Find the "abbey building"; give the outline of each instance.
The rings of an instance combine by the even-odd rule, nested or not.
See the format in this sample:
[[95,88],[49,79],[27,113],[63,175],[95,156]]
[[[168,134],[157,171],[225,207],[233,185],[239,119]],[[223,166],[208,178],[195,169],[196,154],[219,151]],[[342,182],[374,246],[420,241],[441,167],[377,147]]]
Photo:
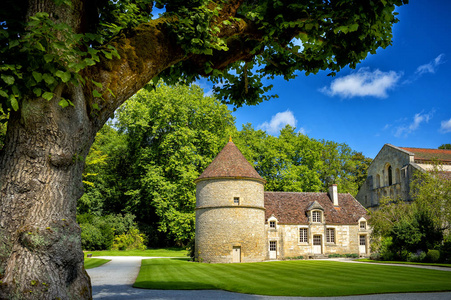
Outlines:
[[351,194],[337,194],[337,185],[331,186],[328,193],[264,192],[265,181],[245,158],[233,142],[229,141],[213,161],[196,180],[196,227],[195,256],[198,261],[215,263],[252,262],[301,256],[305,257],[326,256],[330,254],[358,254],[364,256],[369,255],[369,232],[366,210]]
[[451,150],[402,147],[397,147],[390,144],[385,144],[374,159],[369,167],[366,180],[360,189],[356,197],[359,202],[364,206],[368,208],[377,208],[382,197],[398,198],[407,201],[411,201],[410,184],[414,177],[416,171],[422,172],[432,170],[435,164],[439,164],[441,176],[451,180]]

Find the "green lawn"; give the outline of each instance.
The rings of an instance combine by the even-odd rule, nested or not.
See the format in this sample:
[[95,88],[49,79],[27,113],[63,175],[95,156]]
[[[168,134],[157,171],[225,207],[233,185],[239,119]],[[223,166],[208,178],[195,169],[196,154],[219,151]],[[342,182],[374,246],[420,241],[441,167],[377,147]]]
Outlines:
[[187,253],[188,253],[186,249],[176,248],[166,248],[162,249],[158,249],[136,250],[116,250],[94,251],[85,251],[85,257],[89,252],[94,256],[138,256],[161,257],[187,257]]
[[317,296],[336,296],[404,292],[451,291],[451,272],[395,266],[386,266],[374,264],[359,264],[331,261],[288,261],[253,263],[229,264],[206,264],[189,262],[185,259],[149,259],[142,261],[142,266],[134,287],[153,289],[220,289],[234,292],[267,295],[312,297]]
[[366,262],[375,263],[397,264],[399,264],[416,265],[435,266],[442,267],[446,267],[451,268],[451,264],[437,263],[426,263],[414,262],[396,261],[382,261],[378,260],[362,259],[357,259],[356,261]]
[[84,265],[85,269],[89,269],[93,268],[98,267],[110,261],[111,260],[106,259],[92,258],[85,258],[84,261]]

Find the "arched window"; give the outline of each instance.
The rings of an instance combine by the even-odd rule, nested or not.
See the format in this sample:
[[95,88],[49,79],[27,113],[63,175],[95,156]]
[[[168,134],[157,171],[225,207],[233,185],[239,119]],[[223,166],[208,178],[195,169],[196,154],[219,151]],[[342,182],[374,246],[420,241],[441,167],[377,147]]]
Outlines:
[[384,170],[384,181],[385,185],[391,185],[393,184],[392,179],[392,169],[391,165],[387,163]]
[[391,185],[393,184],[392,179],[392,170],[391,166],[388,166],[388,170],[387,168],[388,174],[388,184]]
[[379,188],[381,185],[380,180],[380,176],[378,173],[376,176],[376,188]]

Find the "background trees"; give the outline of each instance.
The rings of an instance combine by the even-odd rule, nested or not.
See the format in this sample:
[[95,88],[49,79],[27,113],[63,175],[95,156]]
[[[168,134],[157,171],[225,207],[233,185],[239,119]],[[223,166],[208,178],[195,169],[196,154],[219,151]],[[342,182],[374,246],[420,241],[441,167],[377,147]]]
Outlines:
[[[118,110],[115,126],[107,125],[98,135],[93,149],[98,149],[107,156],[107,164],[87,165],[85,173],[98,173],[92,177],[93,186],[86,186],[87,192],[79,201],[78,212],[100,214],[128,212],[135,215],[142,231],[148,235],[150,244],[154,246],[186,244],[193,236],[194,232],[195,185],[194,181],[208,165],[220,150],[224,143],[234,130],[234,120],[226,106],[211,97],[205,97],[202,90],[197,86],[179,86],[171,87],[160,85],[152,93],[143,89]],[[96,153],[91,150],[89,158]]]
[[195,180],[215,157],[231,136],[244,155],[267,182],[265,189],[271,191],[316,192],[327,191],[330,184],[337,183],[341,192],[356,193],[358,186],[366,176],[366,170],[371,160],[354,151],[347,145],[310,138],[288,125],[280,131],[279,137],[272,136],[261,130],[256,130],[248,123],[239,132],[235,127],[234,119],[227,107],[212,97],[206,97],[198,86],[173,86],[160,85],[153,91],[142,90],[117,111],[115,121],[106,125],[98,134],[88,156],[85,170],[86,192],[78,201],[77,213],[99,216],[123,213],[134,214],[140,230],[148,236],[148,245],[154,247],[161,246],[186,245],[194,235]]

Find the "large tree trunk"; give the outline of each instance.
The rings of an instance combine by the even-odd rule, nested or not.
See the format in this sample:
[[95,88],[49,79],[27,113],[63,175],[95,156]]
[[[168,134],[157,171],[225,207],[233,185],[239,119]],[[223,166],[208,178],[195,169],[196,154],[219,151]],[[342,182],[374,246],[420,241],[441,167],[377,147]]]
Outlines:
[[83,194],[82,177],[84,161],[95,135],[89,120],[85,105],[82,90],[78,87],[68,90],[75,107],[63,108],[58,105],[58,97],[49,102],[43,99],[34,99],[24,100],[20,112],[10,114],[7,142],[0,158],[0,275],[1,284],[0,299],[8,299],[14,297],[21,299],[91,299],[91,289],[88,275],[84,269],[79,226],[76,222],[76,201]]

